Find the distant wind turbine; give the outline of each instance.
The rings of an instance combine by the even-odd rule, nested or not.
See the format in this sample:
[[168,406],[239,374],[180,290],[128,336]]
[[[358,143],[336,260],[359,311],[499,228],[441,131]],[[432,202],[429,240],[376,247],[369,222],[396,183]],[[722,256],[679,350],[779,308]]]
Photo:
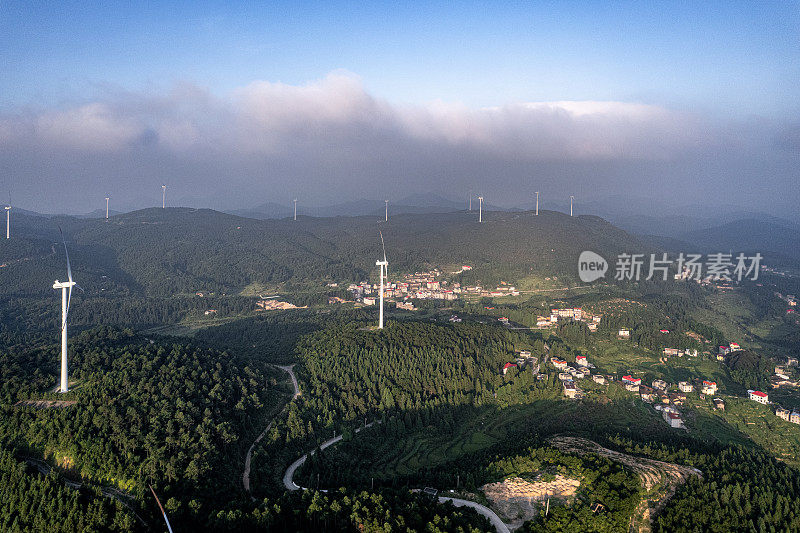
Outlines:
[[67,342],[67,322],[68,314],[71,298],[72,286],[80,287],[73,281],[67,247],[61,228],[59,228],[64,246],[67,266],[68,281],[64,282],[55,281],[52,289],[61,289],[62,293],[62,312],[61,335],[61,369],[60,392],[64,393],[68,392]]
[[469,210],[471,213],[472,209],[472,189],[470,189],[469,192]]
[[106,203],[106,213],[105,217],[107,221],[109,218],[109,201],[110,197],[106,196],[108,197],[105,197]]
[[483,198],[482,196],[478,196],[479,204],[479,222],[482,222],[482,204]]
[[6,234],[7,234],[6,238],[10,240],[10,215],[12,207],[11,208],[10,201],[9,200],[9,205],[5,206],[6,213],[7,217],[7,230]]
[[296,198],[293,200],[294,204],[294,219],[296,222],[297,218],[297,198]]
[[385,202],[385,221],[389,222],[388,221],[388,199],[386,199]]
[[388,277],[388,263],[386,257],[384,240],[382,234],[379,230],[383,252],[383,260],[376,261],[376,266],[379,266],[380,270],[379,307],[380,305],[379,314],[379,322],[378,329],[383,329],[384,325],[384,276]]
[[539,206],[539,191],[536,191],[536,208],[535,215],[538,216]]
[[162,185],[162,209],[166,208],[165,207],[165,196],[167,187],[166,185]]
[[572,218],[573,214],[573,204],[574,196],[570,195],[570,215]]

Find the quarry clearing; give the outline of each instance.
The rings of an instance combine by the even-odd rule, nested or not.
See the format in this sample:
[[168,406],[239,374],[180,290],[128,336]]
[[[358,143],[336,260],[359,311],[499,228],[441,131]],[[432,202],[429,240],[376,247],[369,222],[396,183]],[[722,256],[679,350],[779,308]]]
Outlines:
[[550,498],[558,498],[569,499],[575,495],[580,484],[579,480],[566,477],[558,474],[553,481],[530,481],[517,477],[508,478],[500,482],[485,484],[481,489],[491,506],[512,529],[519,527],[522,523],[535,517],[538,513],[537,506]]

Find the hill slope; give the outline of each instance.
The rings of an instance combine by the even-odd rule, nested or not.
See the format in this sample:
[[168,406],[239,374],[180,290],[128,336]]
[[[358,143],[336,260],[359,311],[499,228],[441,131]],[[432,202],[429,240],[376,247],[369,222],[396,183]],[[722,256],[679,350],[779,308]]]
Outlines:
[[113,217],[108,221],[91,219],[22,217],[18,224],[21,243],[14,240],[0,242],[0,256],[15,259],[0,270],[0,284],[14,294],[42,294],[51,290],[52,280],[65,275],[63,251],[52,243],[58,240],[58,225],[62,226],[69,243],[75,277],[90,291],[127,291],[162,297],[199,290],[235,293],[252,283],[270,286],[288,282],[299,283],[328,279],[342,281],[367,279],[373,274],[374,262],[381,254],[378,230],[383,231],[391,271],[409,271],[436,266],[471,264],[477,277],[487,282],[494,276],[518,277],[532,273],[575,278],[577,258],[582,250],[594,250],[610,259],[621,251],[647,251],[639,241],[600,218],[588,216],[572,217],[559,213],[544,211],[538,217],[529,212],[484,212],[484,224],[478,224],[476,214],[467,212],[394,215],[388,223],[376,221],[375,216],[255,220],[204,209],[172,208],[167,210],[154,208]]

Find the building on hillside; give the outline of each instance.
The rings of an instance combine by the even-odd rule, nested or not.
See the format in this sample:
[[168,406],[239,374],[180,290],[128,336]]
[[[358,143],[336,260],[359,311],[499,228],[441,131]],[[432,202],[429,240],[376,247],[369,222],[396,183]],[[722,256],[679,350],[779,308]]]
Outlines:
[[734,342],[730,342],[732,343],[729,343],[729,349],[731,352],[740,351],[741,351],[741,348],[739,344]]
[[362,301],[364,305],[375,305],[376,299],[372,297],[364,297]]
[[577,355],[576,358],[576,364],[580,366],[588,366],[588,361],[586,356],[584,355]]
[[730,347],[728,346],[719,346],[719,353],[724,355],[728,355],[730,352]]
[[506,317],[501,317],[497,320],[504,324],[508,324],[509,323],[509,319]]
[[781,418],[782,420],[789,421],[790,419],[790,415],[791,415],[790,411],[779,406],[778,406],[775,413],[777,417]]
[[509,370],[509,369],[513,368],[517,368],[517,364],[513,363],[506,363],[503,367],[502,371],[505,376]]
[[725,410],[725,403],[723,399],[721,398],[715,398],[714,397],[713,402],[715,409],[723,411]]
[[599,374],[597,375],[593,375],[592,377],[593,381],[597,383],[602,385],[606,383],[606,380],[604,376]]
[[662,329],[661,328],[660,333],[664,334],[668,334],[670,331],[667,329]]
[[664,348],[663,353],[668,356],[675,356],[682,355],[682,351],[680,349],[676,348]]
[[204,312],[204,315],[206,315],[206,316],[218,314],[216,309],[209,309]]
[[633,383],[628,382],[624,383],[625,389],[631,392],[635,392],[638,393],[639,391],[640,386],[641,385]]
[[570,380],[571,381],[563,381],[563,388],[565,396],[569,398],[576,398],[578,390],[574,382]]
[[628,376],[623,376],[621,380],[623,383],[627,383],[637,385],[641,385],[641,378],[635,378],[630,375],[626,375]]
[[657,379],[652,382],[652,387],[657,390],[666,391],[668,387],[668,383],[661,379]]
[[655,390],[646,386],[642,385],[639,388],[639,393],[641,398],[644,402],[651,403],[655,401],[656,397]]
[[717,386],[716,382],[708,381],[704,380],[702,383],[702,388],[701,390],[703,394],[714,395],[717,391]]
[[562,372],[558,374],[558,376],[560,381],[572,381],[573,379],[573,375],[567,372]]
[[683,428],[683,423],[678,413],[664,411],[663,415],[665,420],[672,428]]
[[693,392],[694,389],[691,383],[685,381],[681,381],[678,385],[679,390],[684,393],[688,393]]
[[768,394],[761,391],[753,390],[748,390],[749,399],[763,404],[769,404]]
[[568,364],[566,360],[561,360],[553,358],[550,359],[552,363],[555,368],[560,370],[564,370],[567,368]]
[[629,330],[625,328],[621,328],[618,332],[618,337],[626,339],[630,338],[630,330]]
[[796,424],[800,424],[800,411],[793,411],[790,416],[789,422]]
[[723,361],[724,363],[725,358],[725,354],[721,353],[717,353],[719,354],[716,354],[716,359],[719,361]]
[[592,322],[599,324],[600,323],[602,319],[602,315],[593,315],[592,318]]

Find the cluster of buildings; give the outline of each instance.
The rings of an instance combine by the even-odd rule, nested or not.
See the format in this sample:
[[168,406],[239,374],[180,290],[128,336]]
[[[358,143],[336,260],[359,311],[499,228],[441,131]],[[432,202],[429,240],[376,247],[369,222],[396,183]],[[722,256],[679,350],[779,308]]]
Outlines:
[[[387,281],[384,286],[384,298],[389,299],[422,299],[455,300],[465,295],[493,297],[516,296],[520,294],[516,287],[502,281],[496,289],[485,289],[480,286],[463,286],[458,282],[449,282],[443,279],[439,279],[443,273],[436,268],[430,271],[404,275],[399,281]],[[356,284],[351,284],[347,287],[354,299],[367,305],[374,305],[378,296],[379,285],[366,281]],[[461,271],[472,270],[472,266],[464,265]]]
[[791,412],[790,411],[779,406],[776,409],[776,416],[786,421],[800,425],[800,411],[795,410]]
[[518,369],[523,370],[527,368],[531,369],[534,375],[539,374],[540,366],[537,357],[533,356],[530,351],[524,350],[519,352],[514,363],[505,363],[502,369],[503,376],[507,374],[510,369]]
[[593,315],[582,310],[582,308],[559,308],[552,309],[549,316],[537,316],[537,327],[543,328],[552,326],[557,323],[561,319],[586,322],[590,331],[593,332],[597,330],[598,325],[602,319],[602,315]]
[[797,306],[797,299],[795,295],[791,295],[791,294],[784,295],[779,292],[776,292],[775,295],[782,300],[784,300],[790,307],[794,307]]
[[[585,355],[576,355],[575,366],[571,366],[566,360],[555,358],[551,358],[551,362],[555,368],[561,371],[558,376],[562,384],[565,396],[569,398],[580,398],[581,392],[576,385],[575,381],[581,379],[596,378],[596,376],[592,376],[592,371],[595,367],[590,363]],[[605,378],[603,378],[603,383],[605,383]]]
[[[418,272],[406,275],[399,281],[394,282],[387,280],[384,286],[384,298],[391,299],[428,299],[455,300],[462,291],[461,285],[457,283],[450,284],[445,280],[436,279],[442,274],[437,268],[427,272]],[[358,284],[351,284],[347,287],[354,299],[368,305],[375,305],[380,286],[365,281]]]
[[672,356],[683,357],[684,355],[692,357],[698,357],[698,349],[690,349],[668,348],[664,348],[663,353],[667,356]]
[[[775,367],[774,373],[770,378],[770,384],[773,389],[783,387],[800,387],[800,382],[792,378],[789,368],[793,365],[787,364],[785,365],[779,365]],[[796,359],[792,359],[790,358],[796,364]]]

